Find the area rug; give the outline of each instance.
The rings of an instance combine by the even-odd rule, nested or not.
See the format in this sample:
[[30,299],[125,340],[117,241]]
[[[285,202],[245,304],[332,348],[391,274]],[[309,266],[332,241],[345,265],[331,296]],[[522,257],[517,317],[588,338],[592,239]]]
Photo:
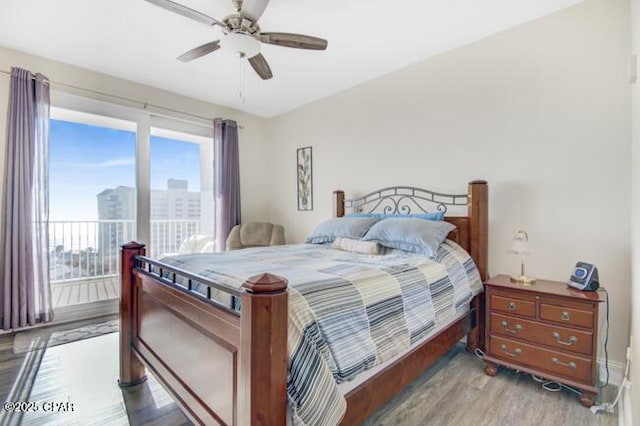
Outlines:
[[110,333],[118,332],[119,328],[119,322],[116,318],[108,321],[64,330],[51,331],[45,328],[29,331],[19,332],[14,336],[13,345],[13,350],[14,354],[19,354],[73,342],[99,336]]

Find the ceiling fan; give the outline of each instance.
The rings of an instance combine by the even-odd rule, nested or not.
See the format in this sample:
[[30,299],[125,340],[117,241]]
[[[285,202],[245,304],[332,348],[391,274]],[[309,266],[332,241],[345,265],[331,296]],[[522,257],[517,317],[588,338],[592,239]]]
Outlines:
[[188,62],[213,52],[222,47],[238,53],[241,58],[246,58],[256,73],[264,80],[271,79],[273,75],[269,65],[264,57],[260,52],[260,42],[264,43],[293,48],[315,50],[325,50],[327,46],[327,40],[310,36],[298,34],[274,32],[262,32],[257,22],[262,15],[270,0],[232,0],[236,13],[228,16],[220,21],[190,8],[170,0],[146,0],[147,2],[209,26],[219,26],[224,34],[221,39],[209,42],[194,48],[180,55],[177,59],[183,62]]

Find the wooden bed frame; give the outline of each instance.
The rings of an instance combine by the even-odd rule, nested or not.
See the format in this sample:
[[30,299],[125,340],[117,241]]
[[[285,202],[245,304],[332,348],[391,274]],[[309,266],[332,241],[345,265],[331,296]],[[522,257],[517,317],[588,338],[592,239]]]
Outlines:
[[[287,379],[287,332],[288,298],[286,280],[268,273],[250,278],[240,290],[203,278],[144,257],[144,245],[133,242],[122,246],[121,257],[120,344],[120,387],[135,386],[146,379],[145,368],[150,370],[194,424],[267,425],[286,425],[287,407],[286,385]],[[483,346],[480,298],[475,297],[467,314],[432,338],[412,350],[346,394],[347,412],[341,424],[346,425],[359,424],[424,371],[466,335],[469,349]],[[348,206],[362,212],[361,206],[381,198],[391,201],[396,211],[403,213],[410,211],[409,207],[399,205],[401,201],[420,199],[437,204],[439,209],[446,209],[446,205],[467,205],[467,216],[444,218],[458,227],[448,236],[469,252],[477,265],[483,280],[487,278],[488,204],[488,187],[485,181],[469,182],[467,195],[447,195],[405,187],[386,188],[355,200],[345,200],[344,191],[334,192],[335,216],[343,216]],[[217,289],[241,298],[242,312],[238,313],[191,290],[194,282],[204,284],[208,290]],[[161,278],[163,272],[172,278]],[[188,285],[179,285],[179,278]]]

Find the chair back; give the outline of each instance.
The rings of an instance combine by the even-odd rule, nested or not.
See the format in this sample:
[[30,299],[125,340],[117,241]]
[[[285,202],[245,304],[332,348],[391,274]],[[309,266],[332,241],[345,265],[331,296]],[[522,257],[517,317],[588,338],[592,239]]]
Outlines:
[[236,225],[231,231],[227,240],[227,250],[239,249],[253,247],[280,245],[285,244],[284,231],[283,226],[266,222],[252,222],[244,224]]

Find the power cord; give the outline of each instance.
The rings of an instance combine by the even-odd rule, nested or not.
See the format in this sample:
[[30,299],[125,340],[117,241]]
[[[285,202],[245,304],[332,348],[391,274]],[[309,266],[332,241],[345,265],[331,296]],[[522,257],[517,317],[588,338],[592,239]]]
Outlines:
[[594,415],[603,410],[610,413],[613,413],[615,407],[618,403],[622,393],[625,388],[629,388],[631,384],[628,379],[629,370],[631,354],[630,352],[630,348],[627,349],[626,359],[625,370],[622,381],[618,390],[615,400],[611,403],[604,403],[590,407],[590,410]]
[[546,379],[533,374],[531,374],[532,379],[537,382],[540,383],[542,388],[550,392],[560,392],[563,388],[573,392],[579,395],[583,394],[579,390],[555,381]]
[[599,386],[601,389],[608,386],[610,377],[609,373],[608,358],[608,348],[609,326],[609,297],[606,288],[602,287],[597,291],[601,291],[605,293],[606,313],[605,317],[606,319],[606,326],[604,348],[605,356],[605,360],[606,380],[605,385]]
[[[628,377],[631,357],[630,348],[627,348],[625,368],[621,384],[620,385],[616,397],[612,403],[607,402],[592,406],[590,409],[593,414],[596,414],[601,411],[605,411],[613,414],[615,408],[618,403],[624,389],[629,388],[631,383],[629,382]],[[607,383],[603,387],[607,386],[609,381],[608,356],[607,348],[609,328],[609,298],[607,290],[604,288],[599,289],[604,292],[606,296],[606,319],[607,323],[605,341],[605,359],[607,376]]]
[[478,348],[477,347],[474,351],[474,355],[480,359],[483,360],[485,353],[482,349]]

